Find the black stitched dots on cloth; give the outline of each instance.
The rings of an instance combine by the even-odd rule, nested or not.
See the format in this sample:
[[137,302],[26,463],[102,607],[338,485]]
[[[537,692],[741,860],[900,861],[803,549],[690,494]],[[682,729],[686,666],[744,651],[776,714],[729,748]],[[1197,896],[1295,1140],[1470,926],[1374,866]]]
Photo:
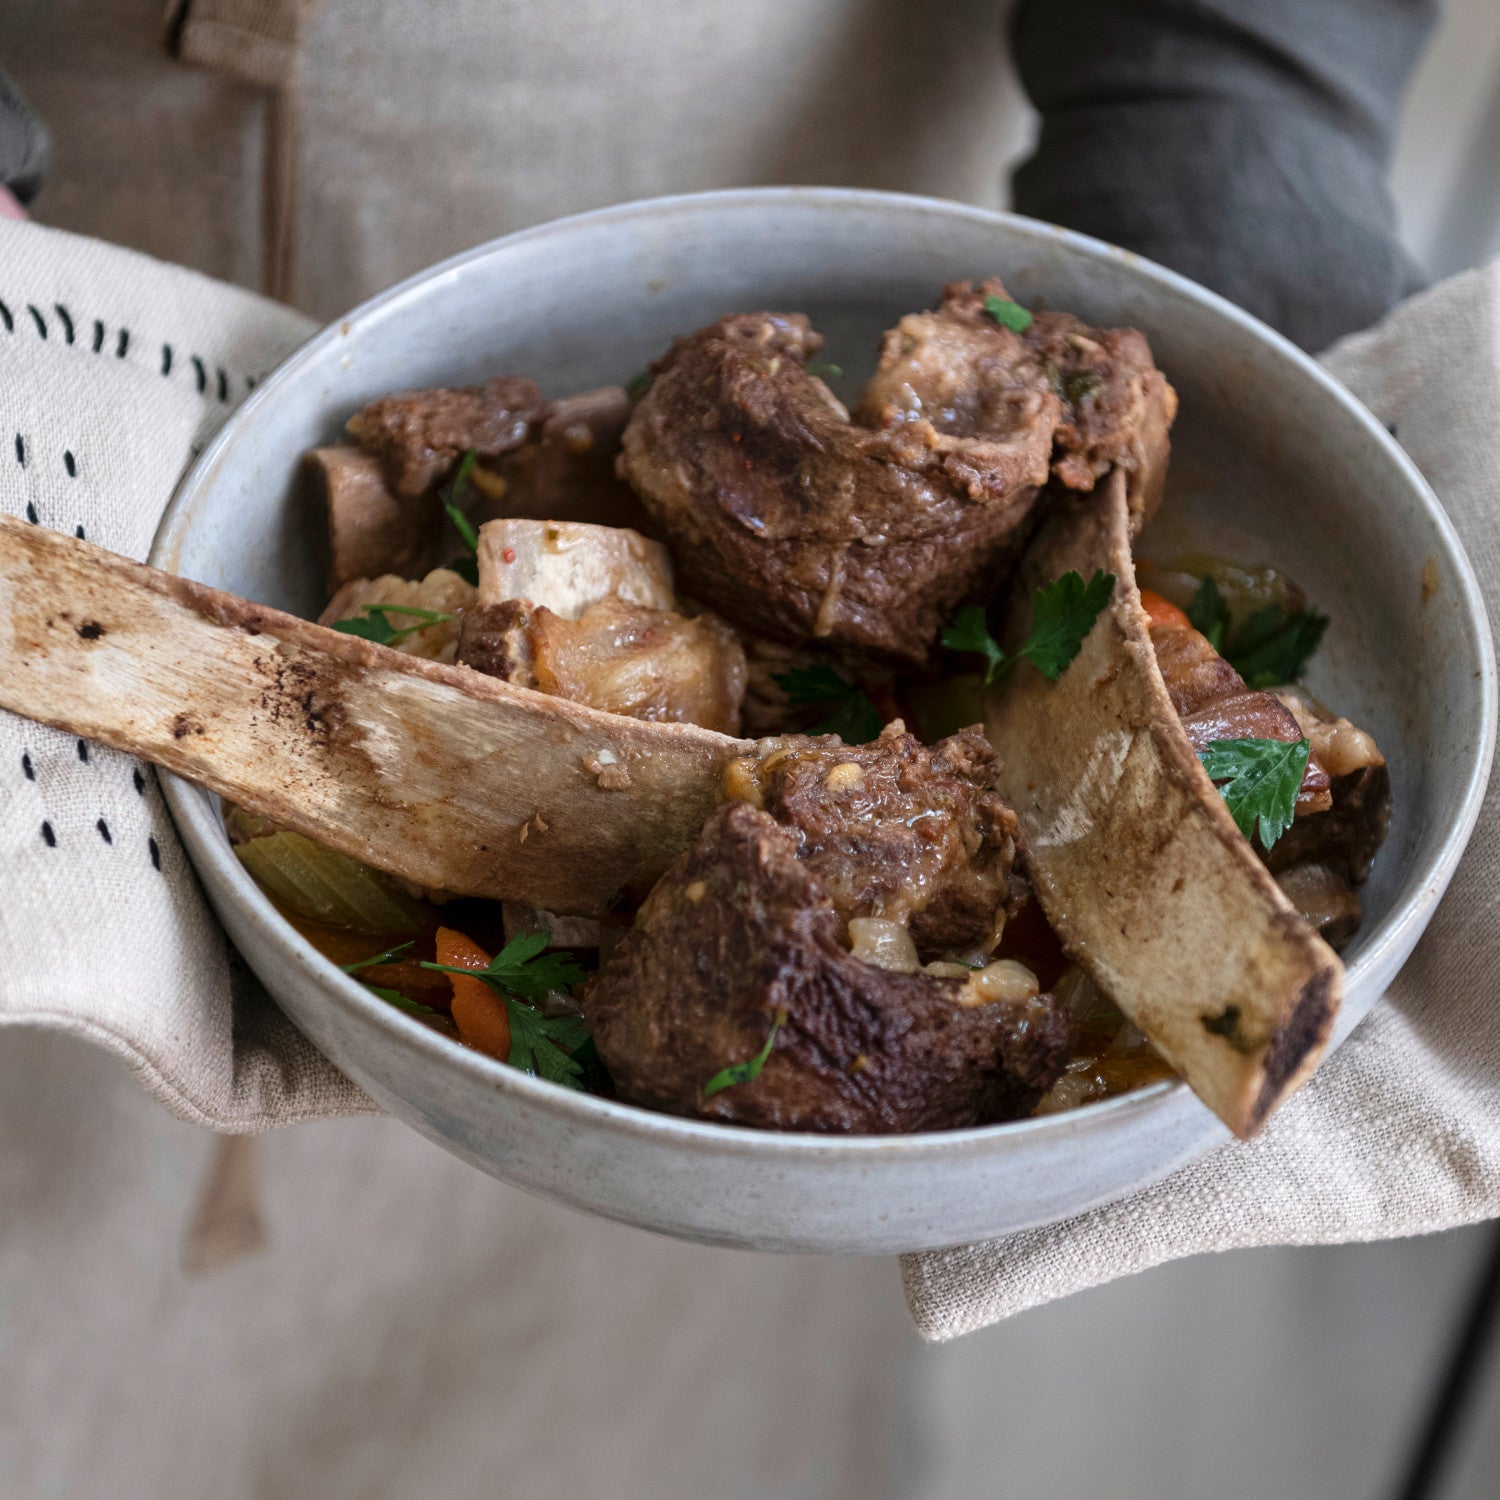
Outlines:
[[50,848],[55,848],[57,844],[57,838],[50,821],[44,820],[41,826],[41,832],[44,843]]
[[25,441],[22,434],[18,433],[15,436],[15,451],[18,464],[24,468],[27,462]]
[[27,308],[42,339],[46,340],[48,336],[48,327],[39,309],[35,305],[27,303]]
[[154,836],[148,838],[148,849],[153,866],[157,871],[161,871],[161,857],[160,848]]
[[79,760],[86,765],[89,761],[89,751],[88,742],[82,738],[77,741],[77,752]]
[[63,456],[64,466],[67,473],[70,478],[77,478],[77,463],[74,455],[71,450],[65,450]]
[[198,355],[192,355],[191,362],[195,371],[196,386],[199,393],[205,393],[207,386],[207,372],[203,361]]
[[115,353],[117,358],[124,359],[128,349],[130,335],[128,329],[120,328]]
[[139,766],[133,769],[133,784],[138,795],[144,796],[146,784],[144,776]]
[[107,823],[105,819],[101,816],[96,823],[96,828],[101,837],[106,845],[112,845],[112,836]]
[[65,342],[70,345],[74,343],[74,323],[67,309],[61,303],[54,303],[54,309],[64,329]]
[[34,782],[36,779],[35,769],[28,752],[23,751],[21,762],[23,773],[27,779]]
[[0,321],[3,325],[6,333],[14,333],[14,319],[9,307],[0,299]]
[[39,517],[33,502],[28,501],[25,512],[27,520],[32,524],[39,524]]
[[75,528],[75,535],[77,539],[84,540],[86,539],[84,526],[80,522]]
[[92,351],[97,354],[101,351],[104,340],[105,326],[101,320],[95,319],[93,323],[93,330]]
[[170,344],[162,344],[162,360],[160,370],[161,376],[170,376],[173,360],[173,352]]

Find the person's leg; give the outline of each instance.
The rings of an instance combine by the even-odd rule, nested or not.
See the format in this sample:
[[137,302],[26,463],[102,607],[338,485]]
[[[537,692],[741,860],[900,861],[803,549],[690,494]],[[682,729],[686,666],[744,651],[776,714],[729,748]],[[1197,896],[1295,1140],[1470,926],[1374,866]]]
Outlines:
[[1043,120],[1036,150],[1014,175],[1014,200],[1020,211],[1081,230],[1148,256],[1219,291],[1312,350],[1373,322],[1424,280],[1399,243],[1387,174],[1402,94],[1436,16],[1436,0],[1022,0],[1013,24],[1017,68]]

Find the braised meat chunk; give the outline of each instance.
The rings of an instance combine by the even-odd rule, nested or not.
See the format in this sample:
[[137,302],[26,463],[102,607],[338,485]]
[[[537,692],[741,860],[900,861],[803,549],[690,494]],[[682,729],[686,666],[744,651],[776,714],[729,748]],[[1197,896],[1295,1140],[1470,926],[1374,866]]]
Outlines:
[[633,718],[691,723],[736,734],[746,680],[745,654],[733,632],[709,612],[686,615],[673,593],[670,561],[662,545],[624,528],[510,518],[487,523],[480,531],[478,604],[465,615],[456,653],[460,664],[539,691]]
[[[1195,751],[1201,752],[1216,741],[1249,738],[1296,742],[1304,737],[1296,718],[1272,692],[1249,689],[1239,674],[1198,630],[1180,623],[1153,621],[1149,632],[1158,664],[1173,706]],[[1297,817],[1325,811],[1332,805],[1329,775],[1315,752],[1310,754],[1297,802]]]
[[645,517],[635,493],[617,476],[615,464],[632,401],[621,386],[599,388],[555,401],[544,421],[523,444],[475,470],[472,481],[479,494],[473,513],[476,523],[503,516],[572,521],[637,528]]
[[879,433],[857,426],[805,361],[822,343],[802,315],[760,313],[729,317],[680,340],[656,363],[653,385],[636,405],[624,434],[620,468],[672,545],[683,584],[741,628],[782,641],[827,640],[911,663],[925,662],[942,619],[983,582],[993,581],[1017,550],[1047,472],[1059,401],[1041,388],[1018,393],[1012,425],[1002,433],[977,437],[941,433],[929,425],[907,423]]
[[692,618],[671,611],[647,609],[611,599],[591,606],[576,621],[518,599],[500,604],[480,606],[466,621],[458,659],[466,665],[523,686],[611,712],[645,720],[695,723],[727,734],[737,733],[745,682],[744,654],[730,629],[710,614]]
[[923,959],[960,953],[971,957],[990,953],[997,942],[1010,902],[1017,819],[993,789],[996,759],[982,732],[973,726],[929,748],[895,721],[869,745],[846,746],[834,736],[768,742],[759,758],[732,763],[726,775],[726,791],[770,813],[792,836],[796,851],[844,922],[868,917],[905,926]]
[[1263,856],[1268,867],[1282,877],[1308,866],[1284,884],[1306,916],[1334,943],[1347,941],[1359,923],[1359,900],[1352,888],[1367,879],[1373,859],[1387,832],[1391,806],[1390,780],[1384,759],[1370,734],[1331,713],[1299,687],[1253,691],[1202,634],[1187,624],[1154,618],[1149,634],[1168,694],[1195,750],[1201,752],[1216,741],[1246,738],[1310,742],[1309,759],[1298,795],[1292,825]]
[[[583,992],[585,1018],[622,1098],[668,1112],[766,1128],[852,1133],[956,1128],[1026,1114],[1061,1075],[1072,1037],[1066,1014],[1049,996],[989,999],[966,979],[887,970],[858,960],[841,945],[841,917],[797,847],[796,834],[756,807],[733,801],[711,816],[698,843],[658,883],[612,956]],[[770,1037],[770,1051],[757,1076],[705,1096],[705,1086],[727,1066],[759,1054]]]
[[520,446],[550,412],[535,381],[521,376],[501,376],[464,388],[411,391],[383,397],[366,405],[349,420],[346,427],[361,448],[379,461],[387,482],[397,496],[420,496],[446,476],[465,452],[475,450],[481,459],[493,459]]
[[1052,477],[1066,489],[1089,490],[1112,465],[1126,472],[1131,510],[1137,521],[1152,514],[1160,503],[1177,403],[1175,393],[1155,365],[1146,339],[1136,329],[1097,329],[1066,313],[1037,312],[1020,333],[998,322],[987,309],[988,300],[1010,301],[1003,284],[994,277],[982,283],[956,282],[946,286],[937,310],[908,315],[885,338],[879,368],[863,395],[855,419],[883,431],[900,430],[906,423],[972,439],[1003,438],[1015,432],[1040,397],[1051,417]]

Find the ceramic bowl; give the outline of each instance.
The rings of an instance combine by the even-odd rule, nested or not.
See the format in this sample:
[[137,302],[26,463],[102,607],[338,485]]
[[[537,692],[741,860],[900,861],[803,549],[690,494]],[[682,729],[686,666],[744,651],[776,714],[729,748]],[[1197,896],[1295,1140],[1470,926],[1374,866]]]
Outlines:
[[[1153,557],[1193,548],[1285,567],[1333,621],[1310,676],[1313,691],[1374,733],[1392,766],[1395,818],[1365,895],[1366,923],[1352,947],[1339,1040],[1371,1008],[1412,948],[1446,887],[1477,813],[1491,753],[1495,666],[1471,568],[1442,509],[1400,448],[1358,402],[1285,340],[1214,295],[1137,257],[1049,225],[943,202],[863,192],[796,189],[718,193],[626,205],[531,229],[451,259],[375,298],[315,336],[260,385],[195,463],[164,519],[152,560],[193,578],[311,617],[321,608],[319,524],[292,481],[302,450],[331,439],[365,400],[394,389],[471,382],[502,371],[531,373],[554,395],[630,378],[677,335],[727,312],[766,308],[806,311],[826,336],[824,357],[843,366],[846,397],[869,375],[879,335],[905,312],[931,305],[945,280],[998,273],[1021,303],[1144,330],[1181,399],[1168,504],[1141,549]],[[1163,1083],[1070,1113],[942,1134],[850,1139],[756,1132],[679,1119],[560,1089],[457,1046],[384,1003],[315,952],[275,912],[232,855],[212,798],[167,776],[167,797],[212,904],[258,976],[306,1035],[389,1111],[485,1172],[579,1208],[698,1241],[760,1249],[879,1253],[951,1245],[1058,1220],[1151,1183],[1225,1139],[1225,1132],[1181,1083]]]

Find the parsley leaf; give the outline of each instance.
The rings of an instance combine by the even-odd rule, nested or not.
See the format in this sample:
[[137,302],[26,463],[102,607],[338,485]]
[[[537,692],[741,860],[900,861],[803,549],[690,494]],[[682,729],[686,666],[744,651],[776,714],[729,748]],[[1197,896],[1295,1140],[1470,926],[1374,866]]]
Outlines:
[[773,679],[793,705],[827,705],[830,711],[810,728],[810,732],[837,734],[849,745],[863,744],[877,738],[884,726],[883,717],[865,692],[847,680],[828,663],[819,661],[813,665],[774,675]]
[[997,323],[1018,334],[1024,334],[1030,327],[1033,321],[1032,313],[1014,301],[1001,298],[992,294],[985,297],[984,309]]
[[518,935],[510,940],[484,970],[422,962],[422,968],[450,974],[468,975],[482,980],[498,993],[506,1007],[510,1031],[509,1065],[569,1088],[582,1088],[587,1059],[574,1056],[591,1038],[583,1018],[573,1014],[548,1017],[529,1003],[555,991],[565,990],[583,980],[586,972],[566,953],[543,954],[551,935],[544,931]]
[[468,482],[470,474],[477,460],[477,450],[471,448],[464,455],[446,491],[439,489],[438,496],[460,538],[471,554],[477,555],[478,535],[471,521],[458,504],[458,498]]
[[972,605],[961,609],[941,635],[941,644],[949,650],[984,655],[987,664],[983,683],[988,686],[1007,665],[1007,657],[989,631],[984,608]]
[[844,374],[842,367],[835,363],[827,362],[813,362],[805,366],[806,372],[811,375],[825,380],[840,377]]
[[502,995],[507,1010],[510,1032],[509,1064],[535,1076],[572,1088],[580,1088],[585,1062],[572,1054],[591,1039],[583,1018],[571,1014],[549,1017],[530,1005],[506,995]]
[[764,1044],[760,1051],[749,1060],[728,1066],[712,1077],[703,1087],[703,1097],[706,1099],[729,1087],[755,1080],[760,1074],[771,1052],[777,1032],[786,1019],[786,1010],[778,1010]]
[[648,370],[642,370],[629,380],[625,386],[626,395],[633,401],[638,401],[650,389],[653,379],[652,373]]
[[1084,639],[1111,598],[1116,581],[1115,575],[1097,570],[1086,584],[1078,572],[1070,570],[1052,583],[1039,588],[1034,595],[1031,635],[1016,656],[1027,656],[1048,679],[1056,680],[1077,655]]
[[436,1013],[432,1008],[410,999],[394,989],[370,985],[366,986],[371,992],[384,1000],[409,1013],[419,1015],[431,1015]]
[[1232,632],[1230,609],[1214,579],[1205,575],[1187,610],[1189,621],[1229,663],[1252,689],[1263,689],[1298,679],[1318,646],[1330,620],[1315,610],[1289,611],[1275,602],[1264,605]]
[[[399,605],[365,605],[357,615],[333,623],[332,629],[380,644],[391,645],[431,626],[451,620],[452,614]],[[418,618],[416,624],[397,628],[388,617],[393,614]]]
[[353,974],[363,969],[383,965],[393,961],[396,957],[414,946],[414,939],[360,961],[341,966],[345,973]]
[[1255,612],[1244,624],[1224,654],[1251,689],[1261,689],[1292,681],[1300,676],[1320,642],[1329,622],[1328,617],[1313,610],[1287,611],[1274,602]]
[[1262,847],[1268,851],[1293,822],[1297,798],[1310,755],[1310,742],[1305,738],[1295,742],[1248,738],[1212,742],[1198,755],[1210,778],[1218,783],[1235,823],[1248,839],[1258,830]]
[[1227,603],[1212,576],[1205,576],[1189,604],[1186,612],[1190,622],[1209,642],[1216,651],[1222,651],[1230,617]]
[[550,932],[540,931],[515,936],[506,944],[485,969],[455,967],[424,961],[421,967],[439,972],[469,975],[483,980],[503,996],[510,995],[534,1002],[552,991],[565,990],[582,981],[586,973],[567,953],[553,953],[540,956],[550,941]]
[[976,606],[965,607],[942,633],[941,642],[947,649],[983,655],[986,659],[985,684],[1009,673],[1020,659],[1027,658],[1049,679],[1056,680],[1077,655],[1083,641],[1110,599],[1116,582],[1115,575],[1097,571],[1086,584],[1078,572],[1072,570],[1034,592],[1032,629],[1025,643],[1012,655],[1007,655],[988,631],[983,610]]

